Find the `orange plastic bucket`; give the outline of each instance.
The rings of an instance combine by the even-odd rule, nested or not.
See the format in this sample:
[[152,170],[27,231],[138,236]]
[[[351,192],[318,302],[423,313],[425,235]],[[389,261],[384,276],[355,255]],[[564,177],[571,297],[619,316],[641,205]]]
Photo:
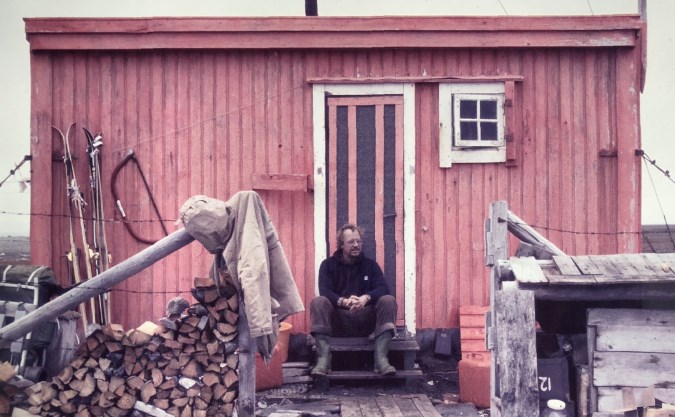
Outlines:
[[286,362],[288,358],[288,350],[291,330],[293,326],[286,322],[281,322],[280,325],[279,334],[276,345],[279,349],[279,353],[281,356],[281,363]]

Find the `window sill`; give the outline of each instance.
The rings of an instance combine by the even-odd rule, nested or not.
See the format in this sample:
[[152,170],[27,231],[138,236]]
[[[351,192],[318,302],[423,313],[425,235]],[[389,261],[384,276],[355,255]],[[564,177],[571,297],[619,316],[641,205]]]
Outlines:
[[451,152],[443,157],[440,162],[440,166],[447,168],[451,167],[453,163],[495,163],[506,162],[506,146],[501,147],[485,148],[453,148]]

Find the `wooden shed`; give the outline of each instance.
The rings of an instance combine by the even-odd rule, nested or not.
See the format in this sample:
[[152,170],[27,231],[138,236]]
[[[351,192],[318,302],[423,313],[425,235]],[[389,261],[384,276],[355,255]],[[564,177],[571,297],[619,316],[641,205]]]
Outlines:
[[[318,263],[334,250],[334,230],[348,220],[362,224],[367,230],[366,252],[379,261],[399,302],[399,321],[410,329],[457,327],[460,305],[488,305],[489,285],[484,260],[484,220],[490,201],[503,199],[528,223],[559,244],[567,254],[633,253],[640,248],[640,157],[639,96],[644,78],[644,26],[639,16],[600,17],[466,17],[270,18],[26,19],[26,31],[31,53],[32,263],[52,265],[64,285],[67,281],[68,216],[62,145],[51,126],[63,129],[77,122],[71,141],[79,182],[85,185],[88,171],[82,127],[103,133],[102,168],[108,239],[114,263],[126,258],[146,246],[127,233],[109,190],[113,170],[132,148],[151,188],[147,191],[136,168],[124,168],[116,179],[120,200],[133,227],[142,237],[161,238],[160,221],[171,231],[181,203],[196,193],[225,200],[239,190],[258,190],[274,220],[305,305],[315,296]],[[196,243],[113,289],[113,320],[131,326],[163,315],[167,299],[189,293],[192,277],[207,274],[212,256]],[[309,313],[291,318],[295,331],[308,331]],[[161,219],[153,211],[149,194],[156,200]]]
[[[675,360],[675,311],[672,306],[675,295],[675,253],[642,253],[568,256],[541,235],[529,240],[547,254],[537,258],[528,256],[507,258],[508,246],[507,231],[526,238],[529,226],[516,220],[503,201],[493,203],[486,223],[488,231],[486,257],[491,268],[491,311],[487,318],[486,345],[491,349],[491,415],[506,417],[538,415],[549,400],[554,399],[566,404],[568,415],[602,417],[621,415],[666,415],[675,401],[675,391],[673,387]],[[555,337],[554,348],[547,344],[545,337]]]

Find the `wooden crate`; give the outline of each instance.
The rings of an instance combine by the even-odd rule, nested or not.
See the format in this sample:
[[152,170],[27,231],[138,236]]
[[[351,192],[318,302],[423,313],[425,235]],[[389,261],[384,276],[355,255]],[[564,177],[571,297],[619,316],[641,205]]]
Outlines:
[[675,311],[628,309],[591,309],[588,313],[588,332],[590,375],[591,384],[590,389],[591,411],[608,412],[625,408],[626,394],[630,395],[638,407],[641,403],[645,390],[653,386],[655,398],[671,404],[675,403]]

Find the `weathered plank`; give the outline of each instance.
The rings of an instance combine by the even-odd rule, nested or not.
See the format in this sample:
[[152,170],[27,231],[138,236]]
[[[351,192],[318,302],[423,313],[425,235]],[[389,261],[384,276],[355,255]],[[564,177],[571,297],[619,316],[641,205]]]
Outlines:
[[591,309],[588,313],[587,323],[589,326],[606,325],[614,325],[621,326],[625,325],[632,326],[667,327],[675,327],[675,311],[667,310],[629,309]]
[[525,257],[521,258],[511,257],[510,261],[512,269],[517,281],[527,283],[546,283],[548,281],[541,268],[533,257]]
[[514,417],[538,415],[538,396],[536,376],[537,371],[535,337],[534,294],[530,291],[510,291],[500,290],[495,295],[494,316],[495,322],[496,349],[493,353],[499,368],[496,372],[497,384],[500,392],[495,393],[501,400],[501,417]]
[[588,375],[589,381],[589,411],[597,410],[598,391],[597,387],[593,383],[593,378],[594,370],[592,366],[594,357],[596,336],[596,326],[587,326],[587,334],[588,356],[588,364],[590,364],[587,368]]
[[624,274],[624,270],[628,268],[626,265],[615,264],[612,259],[612,257],[599,255],[600,256],[594,256],[589,256],[590,260],[594,263],[599,270],[602,276],[607,277],[614,277],[614,279],[622,279],[623,276],[633,276],[636,274],[628,272]]
[[419,377],[423,375],[422,371],[418,369],[404,370],[398,370],[397,368],[396,374],[384,376],[379,373],[371,371],[331,371],[328,375],[328,379],[333,380],[370,379],[368,380],[379,379],[397,379],[404,378]]
[[[374,351],[374,341],[369,340],[367,337],[337,337],[335,338],[331,338],[331,351],[349,352],[350,351]],[[407,340],[397,340],[393,339],[390,344],[390,351],[419,351],[419,345],[415,339]]]
[[340,412],[341,417],[363,417],[361,410],[359,406],[358,400],[348,397],[341,397],[341,408]]
[[239,388],[238,409],[238,415],[244,417],[251,417],[255,416],[255,407],[256,361],[255,356],[257,351],[254,340],[250,335],[250,331],[245,308],[243,301],[243,295],[240,291],[238,304],[239,310],[239,319],[237,324],[239,349],[239,362],[238,366],[239,374]]
[[562,275],[582,275],[579,269],[572,259],[568,256],[554,256],[553,260]]
[[[612,410],[621,408],[624,406],[622,387],[598,387],[598,410]],[[669,404],[675,404],[675,388],[662,388],[658,387],[654,389],[654,398]],[[642,387],[633,387],[632,389],[637,405],[639,406],[644,403],[643,396],[646,388]]]
[[424,417],[419,411],[412,400],[411,396],[407,395],[402,395],[394,394],[393,397],[400,410],[404,417]]
[[298,191],[305,192],[312,187],[310,187],[310,179],[307,175],[301,174],[264,173],[253,173],[251,181],[253,190],[269,190],[292,191]]
[[634,275],[624,275],[619,274],[615,275],[599,275],[595,277],[596,281],[599,283],[613,285],[621,284],[638,283],[662,283],[675,282],[675,277],[652,276]]
[[673,384],[673,375],[675,375],[675,354],[663,353],[621,352],[608,352],[596,351],[593,355],[593,383],[596,387],[605,386],[619,386],[646,387],[652,385],[667,387]]
[[654,275],[658,275],[671,276],[675,275],[675,273],[671,268],[672,263],[668,261],[671,259],[667,254],[643,253],[639,255],[643,260],[647,268],[651,270]]
[[601,326],[596,327],[597,336],[596,345],[596,349],[600,351],[613,352],[621,352],[625,351],[634,352],[675,353],[675,327],[658,327],[626,326]]
[[549,284],[556,285],[564,284],[573,285],[590,285],[597,284],[597,282],[594,275],[568,275],[546,274],[546,277],[549,283]]
[[522,241],[529,243],[553,254],[554,255],[566,255],[563,251],[527,224],[510,210],[507,215],[508,225],[508,230]]
[[661,261],[657,254],[620,254],[616,255],[599,255],[591,256],[591,258],[601,271],[604,276],[599,279],[605,281],[642,282],[649,281],[666,281],[675,279],[675,275],[671,269],[669,263]]
[[586,275],[601,275],[602,271],[596,266],[592,259],[588,256],[573,256],[572,259],[582,273]]
[[622,254],[617,256],[620,258],[623,264],[628,265],[634,270],[637,275],[644,275],[646,276],[659,275],[655,273],[656,271],[649,267],[646,262],[646,258],[638,254]]
[[[542,300],[589,301],[612,300],[625,300],[628,293],[633,299],[672,300],[675,296],[675,281],[667,282],[627,283],[606,283],[609,285],[554,285],[528,284],[522,285],[523,288],[534,291],[537,299]],[[558,284],[565,284],[561,282]]]
[[587,325],[596,327],[596,350],[602,351],[675,353],[675,311],[661,310],[615,309],[591,309],[588,315]]
[[383,415],[373,397],[359,397],[359,404],[363,417],[386,417],[386,415]]
[[379,396],[375,398],[376,403],[384,416],[389,417],[403,417],[403,414],[399,408],[391,395],[387,395],[383,396]]
[[419,395],[412,398],[413,402],[423,416],[428,417],[441,417],[440,413],[436,410],[429,399],[426,395]]

